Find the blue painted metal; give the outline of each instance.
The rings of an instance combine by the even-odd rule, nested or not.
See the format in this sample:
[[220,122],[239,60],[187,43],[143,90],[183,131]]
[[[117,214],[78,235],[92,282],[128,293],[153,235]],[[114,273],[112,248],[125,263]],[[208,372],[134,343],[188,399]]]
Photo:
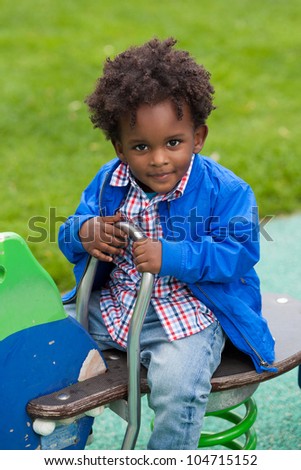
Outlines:
[[[1,436],[0,443],[0,449],[36,449],[40,444],[40,437],[32,430],[32,421],[26,411],[26,405],[32,399],[61,389],[77,381],[82,363],[91,349],[97,349],[96,345],[83,328],[70,318],[37,326],[17,332],[0,342],[0,372],[1,376],[0,393],[0,414],[1,418],[0,431]],[[86,431],[87,436],[94,420],[90,419],[90,428]]]

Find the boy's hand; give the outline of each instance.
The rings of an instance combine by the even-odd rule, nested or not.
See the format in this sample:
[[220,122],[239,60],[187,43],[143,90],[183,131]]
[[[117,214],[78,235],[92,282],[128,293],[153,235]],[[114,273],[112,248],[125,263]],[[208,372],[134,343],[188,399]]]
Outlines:
[[160,241],[148,238],[133,243],[133,252],[134,262],[139,272],[149,272],[153,274],[156,274],[160,272],[162,260],[162,246]]
[[116,222],[120,221],[121,217],[120,213],[113,216],[103,217],[95,217],[88,220],[82,225],[79,234],[83,246],[90,255],[102,261],[111,262],[113,259],[113,255],[118,255],[127,244],[127,235],[120,229],[114,226]]

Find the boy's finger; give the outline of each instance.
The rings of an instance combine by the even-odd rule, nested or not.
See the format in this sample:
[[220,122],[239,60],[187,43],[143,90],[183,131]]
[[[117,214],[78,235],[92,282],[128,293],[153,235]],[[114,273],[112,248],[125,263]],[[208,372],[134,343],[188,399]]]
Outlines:
[[113,236],[122,240],[127,239],[127,237],[128,237],[126,233],[119,228],[115,226],[111,227],[113,228],[112,234],[115,235]]
[[112,262],[113,261],[113,257],[109,255],[107,255],[101,252],[98,252],[96,256],[95,257],[101,261],[110,262]]
[[127,240],[116,238],[111,238],[109,244],[111,246],[117,248],[125,248],[127,245]]
[[122,233],[113,231],[111,230],[106,230],[104,235],[106,236],[103,239],[107,244],[115,246],[126,246],[128,241],[126,235],[123,235],[123,231]]
[[[109,244],[103,241],[99,241],[94,247],[93,250],[110,255],[116,255],[120,254],[121,250],[118,245],[116,246],[112,245],[111,240]],[[92,252],[91,250],[91,254],[94,256]]]
[[134,251],[138,249],[145,244],[148,243],[148,238],[143,238],[143,239],[136,241],[133,243],[133,249]]
[[111,216],[107,216],[101,217],[100,218],[103,223],[112,224],[113,224],[121,220],[121,213],[119,212]]

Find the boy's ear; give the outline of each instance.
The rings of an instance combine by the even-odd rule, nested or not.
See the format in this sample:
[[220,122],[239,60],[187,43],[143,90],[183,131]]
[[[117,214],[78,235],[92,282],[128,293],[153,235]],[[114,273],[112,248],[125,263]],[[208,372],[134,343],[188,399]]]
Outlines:
[[126,162],[126,160],[124,156],[121,142],[117,141],[112,141],[112,144],[115,150],[116,154],[121,161]]
[[205,143],[208,133],[208,129],[207,125],[201,125],[195,129],[194,136],[194,153],[199,153],[202,149]]

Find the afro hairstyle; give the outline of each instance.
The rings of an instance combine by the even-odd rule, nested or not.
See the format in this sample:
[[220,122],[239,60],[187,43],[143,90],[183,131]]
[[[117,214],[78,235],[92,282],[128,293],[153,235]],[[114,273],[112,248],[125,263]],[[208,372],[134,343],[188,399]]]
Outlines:
[[179,121],[183,115],[183,104],[188,103],[195,128],[205,123],[210,113],[214,109],[213,100],[214,89],[210,83],[210,74],[203,66],[198,64],[186,51],[173,48],[177,41],[171,38],[161,41],[155,38],[140,46],[134,46],[116,56],[112,61],[109,57],[104,64],[103,74],[98,80],[94,92],[85,99],[90,111],[90,118],[95,128],[101,129],[107,138],[113,142],[119,139],[119,123],[122,116],[129,115],[131,125],[135,127],[136,113],[139,106],[143,104],[155,105],[164,100],[169,99],[174,103]]

